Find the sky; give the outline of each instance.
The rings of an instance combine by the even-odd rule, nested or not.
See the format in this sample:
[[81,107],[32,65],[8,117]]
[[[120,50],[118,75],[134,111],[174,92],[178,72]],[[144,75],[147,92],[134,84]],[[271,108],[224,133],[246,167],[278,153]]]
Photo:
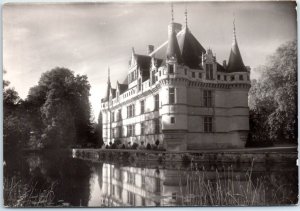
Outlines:
[[[104,96],[107,83],[107,70],[110,66],[112,87],[116,87],[116,81],[122,82],[126,77],[132,46],[138,54],[146,54],[148,45],[158,46],[167,40],[167,26],[171,20],[171,4],[166,2],[154,3],[118,3],[53,3],[49,4],[41,3],[22,4],[18,3],[3,5],[3,67],[7,72],[4,76],[4,80],[9,80],[22,99],[26,98],[30,87],[36,85],[42,73],[57,67],[64,67],[72,70],[76,74],[86,74],[91,85],[90,98],[95,119],[98,118],[101,100]],[[296,4],[291,2],[187,2],[183,3],[174,2],[174,21],[183,24],[185,23],[184,9],[187,8],[188,27],[192,33],[205,48],[211,48],[219,63],[228,59],[232,42],[233,32],[233,19],[235,19],[237,38],[240,50],[244,63],[252,69],[251,78],[259,78],[259,72],[253,71],[257,67],[266,63],[267,57],[275,52],[276,48],[288,41],[296,39],[297,26],[296,17]]]

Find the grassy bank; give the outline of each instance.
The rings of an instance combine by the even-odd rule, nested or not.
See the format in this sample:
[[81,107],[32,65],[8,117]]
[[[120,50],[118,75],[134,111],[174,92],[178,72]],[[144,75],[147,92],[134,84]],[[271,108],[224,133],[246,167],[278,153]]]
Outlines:
[[38,188],[37,187],[37,183],[33,184],[22,184],[22,181],[15,178],[11,178],[11,179],[4,178],[4,188],[3,192],[4,196],[4,206],[7,207],[46,207],[51,206],[54,199],[54,194],[53,190],[55,186],[55,183],[53,183],[48,187],[42,190]]

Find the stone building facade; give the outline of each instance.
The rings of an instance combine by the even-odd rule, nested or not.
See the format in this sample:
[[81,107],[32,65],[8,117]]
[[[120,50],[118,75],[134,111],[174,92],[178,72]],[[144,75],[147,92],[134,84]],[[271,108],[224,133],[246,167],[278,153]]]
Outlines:
[[181,24],[172,21],[168,27],[168,40],[156,49],[152,45],[148,45],[148,53],[144,55],[136,54],[133,48],[126,80],[122,83],[117,82],[116,88],[112,88],[109,77],[108,79],[106,96],[101,101],[101,106],[104,144],[108,144],[118,139],[123,143],[153,144],[158,140],[165,149],[176,151],[221,148],[242,148],[245,144],[249,129],[248,93],[250,86],[250,68],[244,65],[238,46],[235,32],[228,62],[224,61],[222,65],[217,62],[216,57],[211,49],[205,49],[194,36],[186,24],[183,28]]

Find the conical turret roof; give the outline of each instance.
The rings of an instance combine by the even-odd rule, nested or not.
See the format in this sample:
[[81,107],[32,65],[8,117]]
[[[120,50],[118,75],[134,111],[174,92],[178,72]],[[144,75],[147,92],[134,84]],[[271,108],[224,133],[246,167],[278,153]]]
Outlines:
[[169,36],[168,44],[167,49],[167,54],[166,52],[167,59],[177,58],[177,63],[181,63],[183,62],[182,59],[180,50],[177,39],[176,34],[172,26],[172,30],[170,35]]
[[109,67],[108,69],[108,74],[107,89],[105,95],[105,96],[102,100],[102,102],[107,102],[109,99],[111,88],[110,75],[109,71],[110,73]]
[[239,49],[236,37],[235,30],[235,25],[234,28],[234,34],[232,46],[231,50],[227,67],[227,72],[246,72],[247,70],[243,62]]

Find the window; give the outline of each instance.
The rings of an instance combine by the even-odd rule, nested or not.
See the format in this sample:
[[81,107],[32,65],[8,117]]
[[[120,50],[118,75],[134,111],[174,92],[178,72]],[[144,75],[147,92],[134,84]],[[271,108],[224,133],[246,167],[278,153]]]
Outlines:
[[142,87],[141,77],[138,81],[138,91],[141,91],[141,87],[142,89],[141,85]]
[[115,195],[115,185],[112,185],[112,195]]
[[127,173],[127,177],[128,175],[127,179],[127,183],[129,184],[133,184],[134,186],[135,182],[135,177],[134,173],[128,172]]
[[217,80],[220,80],[221,76],[220,78],[220,75],[217,75]]
[[154,130],[155,134],[159,134],[160,130],[160,128],[159,119],[154,119],[154,126],[155,132]]
[[114,112],[112,112],[111,115],[111,121],[114,122],[115,121],[114,118]]
[[155,191],[156,193],[160,193],[161,184],[160,183],[160,178],[155,178]]
[[170,74],[174,74],[174,65],[170,65],[169,63],[168,68],[169,75]]
[[118,195],[119,199],[122,199],[122,194],[123,188],[122,187],[118,187]]
[[141,124],[141,135],[144,135],[145,133],[145,126],[143,121]]
[[155,106],[154,110],[157,111],[158,111],[159,107],[159,95],[158,94],[154,96],[155,100],[154,98],[155,102]]
[[152,74],[152,84],[155,84],[156,79],[155,76],[155,71],[153,69]]
[[132,136],[136,135],[135,134],[135,125],[132,125]]
[[192,78],[195,78],[195,72],[192,72]]
[[231,76],[231,81],[234,81],[234,75]]
[[228,76],[224,75],[224,81],[227,81],[227,77]]
[[117,117],[118,121],[122,120],[122,116],[121,109],[119,109],[117,115],[118,113]]
[[141,178],[141,187],[144,188],[146,187],[146,180],[144,175],[142,175]]
[[204,90],[203,94],[204,106],[207,107],[212,107],[212,91],[210,90]]
[[129,118],[135,116],[135,105],[133,104],[128,106],[127,107],[127,117]]
[[199,73],[199,78],[202,79],[202,73]]
[[131,205],[135,205],[135,194],[131,192],[127,191],[127,203]]
[[159,76],[161,76],[161,71],[159,71]]
[[239,80],[243,80],[243,75],[239,75]]
[[249,75],[247,75],[247,79],[249,82],[250,78]]
[[175,88],[169,88],[169,104],[174,104],[175,102]]
[[132,125],[127,125],[127,135],[128,137],[132,136],[133,132],[133,130],[132,132],[133,128]]
[[145,198],[143,196],[142,198],[142,206],[145,206],[146,204]]
[[144,101],[145,100],[141,101],[140,100],[140,104],[141,108],[140,107],[141,111],[141,114],[145,113],[144,112],[144,103],[145,105]]
[[204,132],[212,132],[212,117],[211,116],[208,116],[204,117]]
[[176,200],[177,198],[177,194],[178,193],[174,192],[172,194],[172,200]]
[[118,129],[118,136],[119,138],[122,137],[122,126],[119,126]]
[[184,69],[185,75],[187,75],[187,69],[186,68]]
[[171,117],[170,119],[172,124],[176,123],[175,122],[175,117]]
[[209,80],[213,80],[213,64],[206,64],[206,79]]

